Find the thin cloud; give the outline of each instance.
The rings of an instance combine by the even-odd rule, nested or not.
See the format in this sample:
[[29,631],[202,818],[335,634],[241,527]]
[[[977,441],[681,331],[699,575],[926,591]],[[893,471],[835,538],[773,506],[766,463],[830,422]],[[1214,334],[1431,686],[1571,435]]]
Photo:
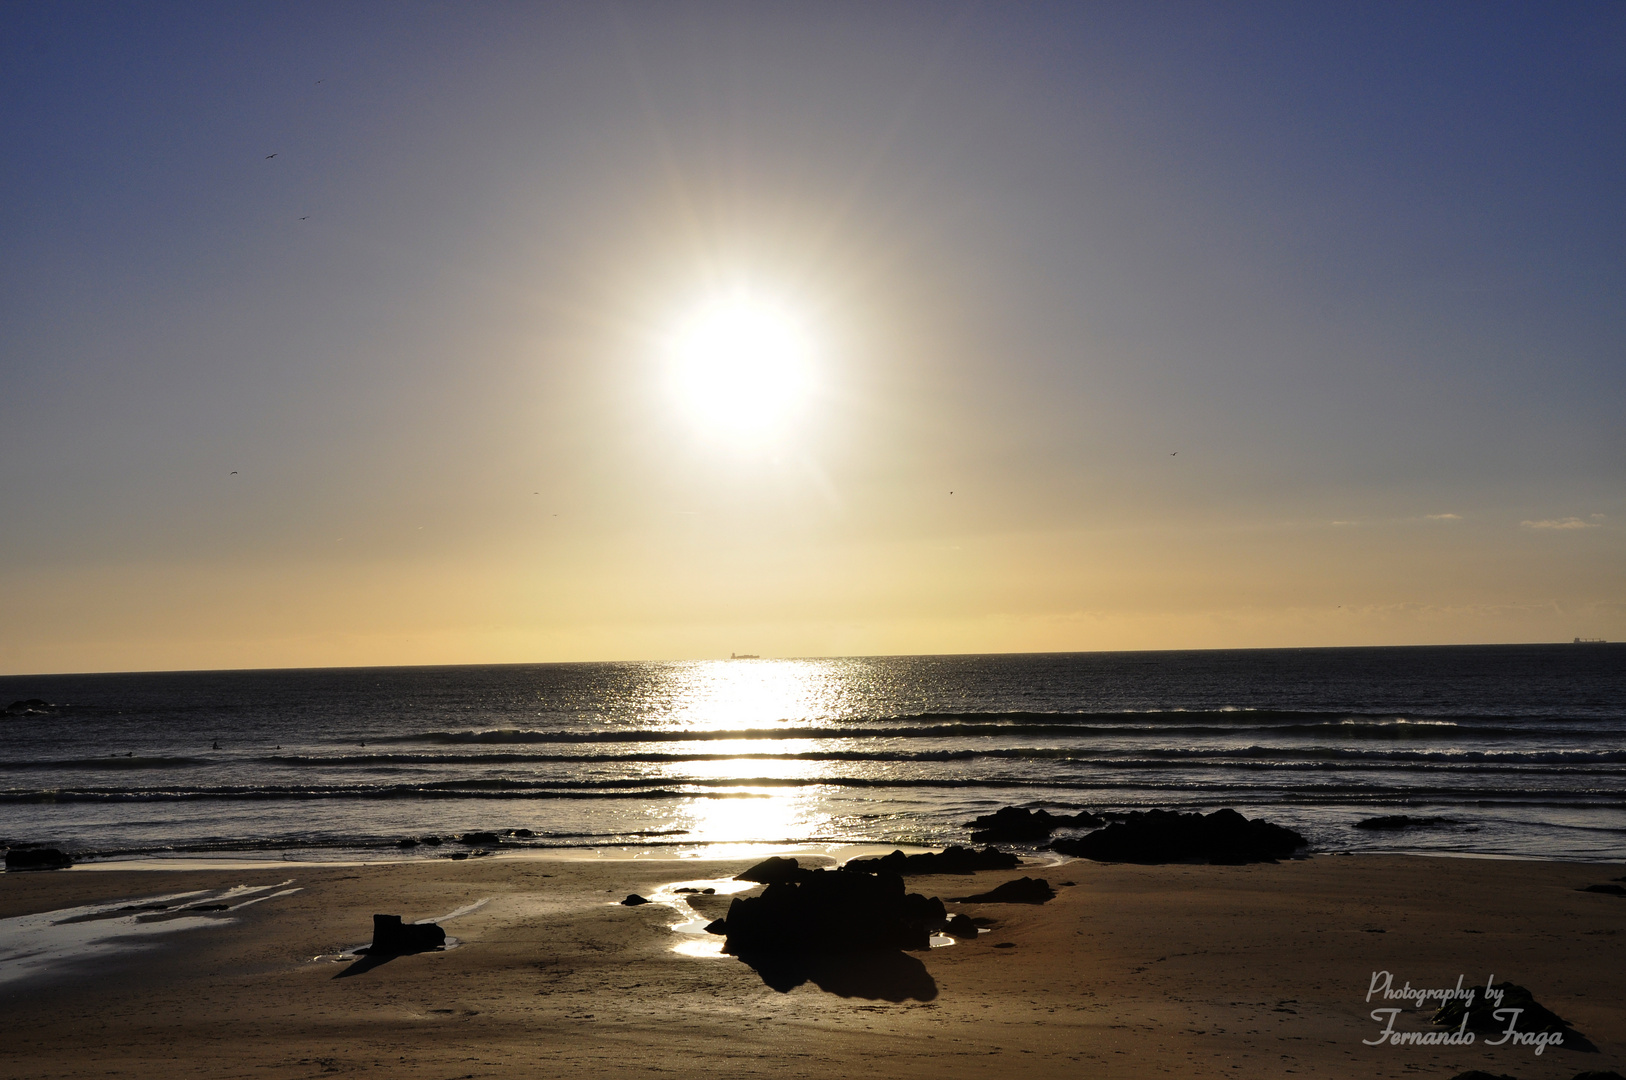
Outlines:
[[1439,520],[1444,521],[1448,520],[1452,521],[1457,520],[1461,520],[1461,515],[1454,513],[1442,513],[1438,514],[1431,514],[1425,515],[1428,520]]
[[1576,517],[1568,517],[1562,519],[1542,520],[1538,521],[1526,520],[1521,522],[1522,526],[1534,529],[1557,530],[1573,530],[1600,527],[1600,522],[1586,520]]

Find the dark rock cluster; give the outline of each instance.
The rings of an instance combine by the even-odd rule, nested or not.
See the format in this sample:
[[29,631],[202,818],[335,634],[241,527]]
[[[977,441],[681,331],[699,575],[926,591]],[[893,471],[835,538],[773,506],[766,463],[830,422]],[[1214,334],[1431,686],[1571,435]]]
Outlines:
[[985,870],[999,870],[1014,869],[1021,862],[1015,854],[1001,852],[990,846],[979,851],[973,848],[951,845],[942,852],[907,855],[899,849],[886,856],[851,860],[844,865],[845,870],[868,873],[886,872],[907,876],[930,874],[967,874]]
[[759,896],[734,898],[723,921],[726,931],[725,952],[744,957],[759,953],[850,952],[922,949],[929,947],[929,935],[949,921],[942,901],[906,891],[901,875],[889,873],[855,873],[842,870],[810,870],[780,867],[770,871],[776,878]]
[[1270,862],[1291,856],[1308,843],[1303,836],[1292,830],[1258,819],[1250,820],[1228,807],[1206,815],[1157,810],[1128,813],[1123,820],[1081,837],[1056,840],[1050,847],[1058,853],[1106,862],[1124,862],[1146,864],[1193,861],[1232,865],[1254,862]]
[[0,715],[10,716],[53,715],[54,707],[44,700],[35,698],[14,701],[0,711]]
[[967,824],[972,830],[972,840],[979,843],[1002,842],[1027,842],[1047,839],[1057,828],[1098,828],[1106,823],[1102,818],[1086,811],[1071,816],[1052,814],[1044,810],[1031,810],[1014,807],[1004,807],[993,814],[979,816]]
[[1453,1028],[1461,1026],[1466,1012],[1468,1029],[1484,1032],[1506,1030],[1507,1014],[1495,1016],[1499,1010],[1518,1009],[1517,1030],[1525,1032],[1565,1034],[1567,1044],[1574,1033],[1571,1024],[1538,1003],[1528,989],[1508,981],[1492,984],[1491,989],[1501,991],[1500,1002],[1476,990],[1472,997],[1453,999],[1434,1013],[1432,1020],[1437,1025]]

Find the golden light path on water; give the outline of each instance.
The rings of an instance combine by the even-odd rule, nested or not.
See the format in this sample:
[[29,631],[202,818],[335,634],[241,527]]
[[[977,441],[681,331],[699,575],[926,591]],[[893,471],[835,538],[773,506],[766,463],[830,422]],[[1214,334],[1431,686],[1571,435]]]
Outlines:
[[[808,661],[750,659],[694,663],[672,670],[663,691],[670,723],[691,730],[733,731],[790,728],[840,714],[851,687],[826,665]],[[684,838],[703,845],[723,841],[763,844],[828,835],[831,817],[823,808],[823,794],[817,786],[742,786],[686,801],[676,808],[671,827],[685,830]],[[747,755],[780,755],[813,749],[822,742],[772,738],[727,740],[705,744],[716,760],[670,763],[655,774],[676,783],[686,780],[739,780],[771,775],[775,779],[800,780],[816,778],[825,766],[818,761],[768,760]]]
[[839,669],[815,661],[747,659],[699,662],[673,666],[667,671],[655,695],[669,724],[694,730],[727,730],[771,728],[839,715],[853,696],[851,684]]

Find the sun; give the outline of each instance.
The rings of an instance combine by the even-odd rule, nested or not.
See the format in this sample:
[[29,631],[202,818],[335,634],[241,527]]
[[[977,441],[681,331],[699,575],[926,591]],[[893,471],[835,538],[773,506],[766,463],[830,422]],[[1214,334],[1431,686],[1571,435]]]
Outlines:
[[786,305],[743,291],[710,298],[681,320],[667,342],[667,358],[673,391],[685,412],[705,430],[726,435],[764,435],[780,430],[804,403],[811,387],[811,348],[805,326]]

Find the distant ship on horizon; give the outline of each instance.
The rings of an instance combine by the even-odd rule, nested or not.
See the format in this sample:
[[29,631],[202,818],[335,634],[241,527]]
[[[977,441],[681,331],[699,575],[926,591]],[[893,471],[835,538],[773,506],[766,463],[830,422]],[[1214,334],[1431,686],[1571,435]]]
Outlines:
[[735,653],[731,652],[729,659],[733,660],[742,659],[757,659],[761,658],[758,654]]

